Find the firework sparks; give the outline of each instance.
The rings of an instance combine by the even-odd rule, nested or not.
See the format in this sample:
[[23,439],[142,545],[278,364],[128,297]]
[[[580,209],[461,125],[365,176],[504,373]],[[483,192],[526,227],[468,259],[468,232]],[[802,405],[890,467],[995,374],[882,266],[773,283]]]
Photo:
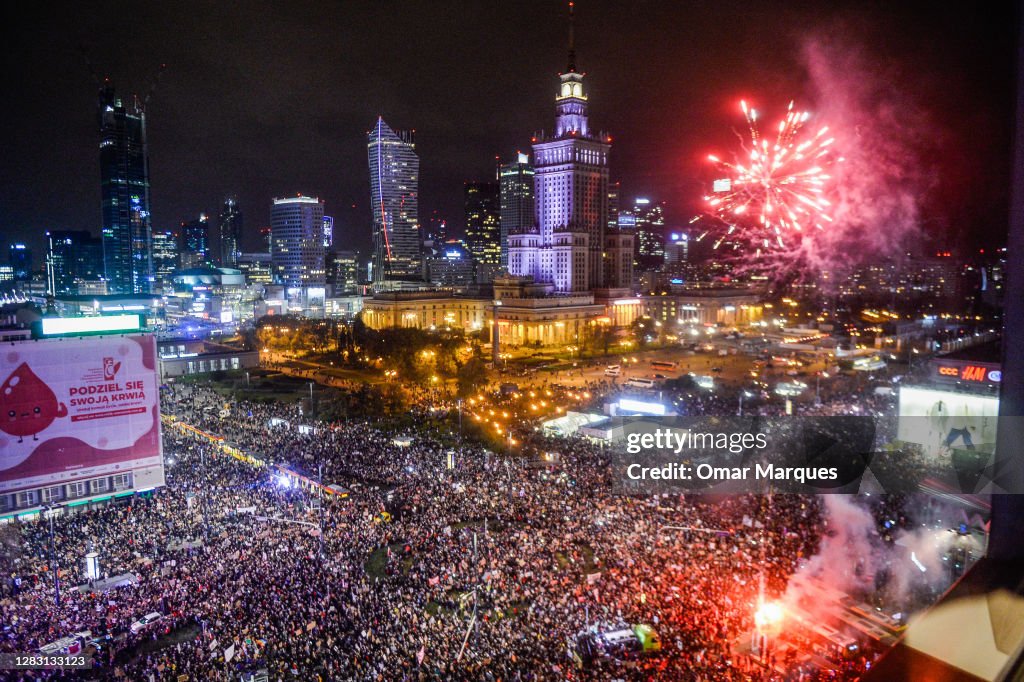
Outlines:
[[803,131],[811,114],[794,111],[791,101],[785,118],[779,122],[774,142],[762,136],[758,123],[759,113],[742,100],[740,105],[748,125],[749,141],[743,145],[742,158],[730,163],[710,154],[708,159],[724,172],[725,179],[715,182],[715,191],[705,198],[710,212],[729,227],[727,231],[716,243],[714,248],[739,229],[759,249],[786,249],[788,241],[808,229],[824,230],[833,221],[829,214],[832,205],[825,195],[830,178],[829,169],[837,160],[831,149],[834,139],[823,126],[811,135]]

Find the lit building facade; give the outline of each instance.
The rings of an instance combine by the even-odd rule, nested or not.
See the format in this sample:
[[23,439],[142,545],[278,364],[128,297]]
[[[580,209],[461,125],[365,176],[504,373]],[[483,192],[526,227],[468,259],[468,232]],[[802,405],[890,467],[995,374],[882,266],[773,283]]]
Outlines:
[[621,186],[620,182],[609,183],[608,196],[608,213],[607,230],[615,230],[618,226],[618,222],[620,206]]
[[654,202],[647,198],[639,197],[634,200],[631,212],[636,237],[635,244],[635,253],[638,266],[643,270],[650,270],[657,269],[663,266],[665,261],[665,229],[663,204]]
[[420,231],[418,212],[418,192],[419,160],[415,150],[414,137],[412,131],[395,131],[379,117],[369,134],[367,146],[373,219],[373,282],[376,288],[387,289],[389,281],[422,281]]
[[685,232],[673,232],[667,238],[665,248],[665,263],[668,268],[673,274],[680,270],[689,260],[689,235]]
[[481,270],[486,270],[489,265],[492,270],[500,264],[501,246],[501,232],[500,197],[499,184],[490,182],[467,182],[464,188],[465,195],[466,243],[471,256]]
[[255,253],[241,253],[238,258],[237,265],[238,269],[242,272],[248,282],[252,284],[261,284],[268,285],[272,283],[274,270],[270,253],[257,252]]
[[462,288],[466,287],[474,282],[474,261],[467,249],[459,242],[455,240],[450,241],[432,246],[431,253],[426,260],[427,277],[430,283],[436,287],[451,288]]
[[490,306],[499,330],[498,337],[500,344],[513,346],[579,344],[587,340],[588,329],[594,328],[604,316],[605,306],[595,302],[593,294],[586,292],[574,294],[552,295],[553,284],[535,282],[531,277],[511,276],[496,278],[494,282],[494,298],[500,304]]
[[499,171],[500,199],[500,255],[499,262],[502,268],[508,269],[509,264],[509,234],[522,232],[533,227],[535,223],[534,170],[530,164],[529,155],[519,152],[515,162],[501,164]]
[[571,46],[568,71],[560,75],[560,88],[556,98],[555,130],[552,136],[537,140],[533,146],[535,177],[536,228],[528,228],[509,236],[509,271],[512,275],[531,277],[537,282],[552,283],[556,293],[583,292],[604,286],[604,266],[602,251],[608,218],[608,158],[611,139],[608,135],[591,131],[587,114],[588,98],[584,88],[584,74],[576,71],[574,51]]
[[151,247],[150,189],[145,110],[141,102],[135,97],[128,107],[116,96],[112,85],[107,81],[99,92],[99,103],[102,234],[105,278],[111,291],[121,293],[149,293],[154,280]]
[[275,273],[279,282],[289,288],[324,288],[326,284],[325,252],[323,230],[324,204],[320,199],[300,195],[296,197],[274,198],[271,210],[271,228],[273,243],[271,258]]
[[247,284],[245,275],[239,269],[202,267],[177,271],[172,278],[174,291],[165,296],[165,312],[168,319],[187,318],[196,318],[230,326],[255,317],[256,303],[264,296],[264,287],[259,284]]
[[329,249],[333,247],[334,239],[334,217],[324,215],[323,220],[323,241],[325,249]]
[[77,293],[77,282],[81,280],[96,280],[103,276],[103,264],[102,241],[85,230],[56,230],[47,232],[47,242],[48,248],[46,264],[48,286],[47,291],[54,294],[66,294]]
[[[909,257],[881,260],[859,267],[837,282],[837,292],[844,297],[858,297],[870,300],[889,300],[951,299],[958,295],[963,265],[948,252],[943,252],[933,257]],[[827,282],[835,277],[833,273],[825,272],[821,278]]]
[[488,299],[464,298],[439,294],[435,292],[394,292],[390,293],[380,293],[363,301],[362,320],[370,329],[381,329],[395,327],[404,327],[422,329],[439,329],[444,328],[457,329],[469,332],[481,329],[490,321],[490,310],[493,306]]
[[327,281],[331,288],[334,296],[351,295],[357,293],[358,283],[358,253],[354,251],[333,251],[328,254],[327,261]]
[[243,216],[238,204],[237,196],[232,195],[225,197],[219,217],[219,264],[225,267],[236,268],[240,251],[243,225]]
[[152,254],[156,286],[158,290],[169,283],[173,274],[179,267],[179,257],[178,234],[171,230],[155,230],[152,234]]
[[673,325],[713,326],[742,327],[761,321],[763,309],[758,292],[741,289],[725,289],[709,288],[654,295],[645,295],[641,297],[644,313],[662,324],[667,331]]
[[201,213],[197,219],[181,223],[180,230],[181,243],[180,250],[180,268],[190,268],[208,266],[212,264],[210,240],[210,229],[209,218],[205,213]]

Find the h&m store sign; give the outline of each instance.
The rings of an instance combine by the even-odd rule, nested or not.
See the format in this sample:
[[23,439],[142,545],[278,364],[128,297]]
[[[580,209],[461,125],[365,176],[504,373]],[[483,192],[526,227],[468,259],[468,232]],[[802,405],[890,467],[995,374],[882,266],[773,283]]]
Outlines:
[[933,361],[933,371],[937,379],[949,382],[965,382],[975,384],[998,384],[1001,380],[1001,365],[994,363],[984,363],[937,359]]

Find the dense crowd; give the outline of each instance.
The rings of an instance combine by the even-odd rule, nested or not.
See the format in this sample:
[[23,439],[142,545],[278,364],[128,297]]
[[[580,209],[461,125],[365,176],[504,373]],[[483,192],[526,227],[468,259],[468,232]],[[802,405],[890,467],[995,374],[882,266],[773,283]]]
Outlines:
[[[265,668],[271,680],[529,680],[568,679],[762,680],[783,679],[737,644],[751,630],[758,594],[780,595],[800,561],[814,553],[825,528],[818,499],[794,496],[628,497],[612,495],[607,462],[599,448],[581,440],[543,441],[528,435],[528,447],[558,453],[544,463],[467,444],[450,445],[421,431],[406,442],[368,422],[325,423],[304,417],[296,404],[230,401],[210,387],[178,384],[164,388],[166,487],[123,504],[54,519],[54,542],[63,584],[60,607],[54,602],[48,521],[21,525],[19,548],[3,557],[0,652],[26,652],[82,629],[108,637],[96,657],[93,677],[133,680],[225,680]],[[579,671],[567,655],[567,643],[587,628],[606,629],[648,623],[660,633],[663,655],[628,661],[606,657]],[[82,556],[97,550],[104,576],[134,575],[138,583],[103,591],[82,581]],[[130,624],[154,610],[164,616],[156,625],[133,634]],[[272,465],[256,465],[225,453],[221,442]],[[323,493],[312,481],[349,490],[347,497]],[[718,407],[702,396],[690,408],[712,413]],[[72,679],[84,673],[54,673],[52,679]],[[304,482],[273,465],[308,476]],[[427,420],[428,414],[414,410],[413,420]],[[835,668],[864,666],[837,661]]]

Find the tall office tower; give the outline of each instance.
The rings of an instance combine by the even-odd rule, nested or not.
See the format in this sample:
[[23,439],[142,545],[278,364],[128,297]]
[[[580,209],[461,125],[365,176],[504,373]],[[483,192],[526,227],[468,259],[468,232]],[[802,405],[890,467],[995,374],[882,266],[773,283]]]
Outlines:
[[520,232],[533,227],[535,222],[534,181],[534,170],[529,161],[529,155],[517,151],[517,161],[500,165],[499,175],[501,211],[500,220],[500,234],[501,244],[500,265],[504,268],[508,268],[508,258],[509,234]]
[[210,243],[209,224],[209,218],[205,213],[201,213],[198,218],[191,221],[181,223],[180,235],[181,239],[181,265],[183,269],[206,266],[212,263]]
[[31,278],[33,263],[33,255],[31,249],[23,243],[10,243],[8,251],[8,262],[12,269],[14,281],[27,281]]
[[219,249],[217,262],[224,267],[234,268],[237,264],[238,255],[241,251],[241,238],[243,226],[243,217],[238,205],[237,197],[233,195],[225,197],[219,219]]
[[127,106],[115,94],[113,86],[108,80],[99,91],[100,158],[104,268],[109,290],[113,293],[149,293],[153,279],[151,248],[150,187],[144,104],[134,97]]
[[327,258],[327,282],[332,288],[334,296],[351,295],[356,294],[358,283],[358,252],[347,250],[329,252]]
[[621,183],[617,181],[609,184],[608,195],[608,213],[607,230],[611,231],[618,229],[618,224],[620,200]]
[[154,230],[152,234],[152,256],[157,290],[170,283],[173,273],[179,268],[179,259],[178,236],[173,230]]
[[488,182],[466,182],[464,188],[466,224],[465,232],[467,247],[474,261],[479,265],[497,266],[500,261],[501,246],[500,209],[500,192],[498,183]]
[[635,199],[632,211],[636,236],[635,249],[636,260],[642,270],[650,270],[660,268],[665,262],[665,233],[663,203],[655,203],[646,198],[639,197]]
[[102,278],[103,274],[102,241],[85,230],[55,230],[46,232],[48,248],[46,262],[47,290],[55,295],[68,294],[78,294],[77,280],[96,280]]
[[323,242],[325,249],[329,249],[333,247],[334,239],[334,218],[330,216],[323,216]]
[[418,217],[418,191],[419,159],[415,152],[414,137],[412,131],[394,131],[379,117],[369,134],[367,144],[371,194],[371,209],[374,217],[373,232],[373,262],[372,273],[374,286],[379,286],[388,281],[411,281],[422,280],[420,227]]
[[271,227],[273,238],[272,261],[278,281],[288,287],[324,287],[326,282],[324,238],[323,232],[324,204],[320,199],[300,195],[296,197],[274,199],[271,211]]
[[263,250],[262,252],[271,253],[273,249],[273,239],[272,230],[270,226],[264,227],[259,230],[260,239],[259,243]]
[[509,236],[509,270],[512,275],[532,275],[537,282],[553,283],[557,292],[579,292],[602,287],[604,278],[603,246],[608,217],[608,159],[611,139],[606,133],[595,133],[590,128],[587,112],[588,100],[584,87],[584,74],[576,70],[572,22],[572,4],[570,4],[570,32],[568,70],[560,76],[560,88],[556,98],[556,118],[554,135],[538,139],[533,146],[534,156],[537,229]]

